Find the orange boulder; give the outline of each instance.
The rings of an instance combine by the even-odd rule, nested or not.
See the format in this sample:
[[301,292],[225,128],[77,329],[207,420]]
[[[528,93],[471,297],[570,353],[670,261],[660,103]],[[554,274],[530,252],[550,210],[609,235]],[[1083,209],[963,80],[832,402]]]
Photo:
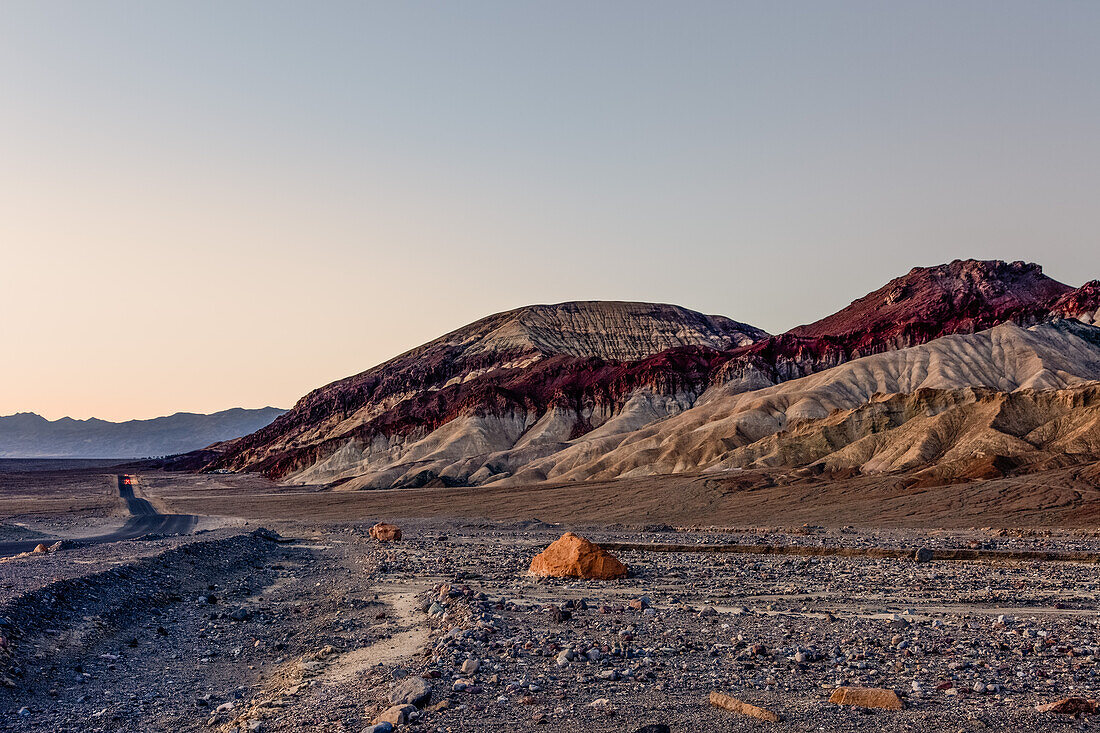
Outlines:
[[395,525],[379,522],[370,528],[369,533],[370,537],[380,541],[396,541],[402,539],[402,533],[400,528]]
[[540,576],[563,577],[603,580],[617,579],[627,575],[628,568],[599,546],[568,531],[543,551],[534,557],[530,566],[530,572]]

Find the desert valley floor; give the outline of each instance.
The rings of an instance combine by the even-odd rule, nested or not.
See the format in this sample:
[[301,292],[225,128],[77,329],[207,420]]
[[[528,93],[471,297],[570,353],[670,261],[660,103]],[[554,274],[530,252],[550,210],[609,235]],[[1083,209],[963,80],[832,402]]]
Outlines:
[[[250,476],[135,471],[135,494],[162,515],[189,515],[189,534],[147,533],[116,541],[95,541],[133,523],[113,468],[30,471],[7,468],[0,493],[1,542],[62,541],[54,550],[13,556],[0,562],[1,730],[142,731],[363,731],[381,715],[406,720],[398,729],[426,731],[472,730],[631,731],[662,724],[674,731],[935,731],[1084,729],[1089,717],[1038,711],[1035,707],[1066,697],[1099,697],[1100,618],[1097,614],[1100,492],[1085,469],[1067,469],[953,486],[903,489],[880,477],[806,477],[753,471],[518,489],[410,489],[386,492],[303,491]],[[632,570],[629,578],[604,582],[535,578],[526,573],[531,558],[569,529],[606,545]],[[828,702],[836,686],[888,688],[897,691],[903,710],[867,709]],[[709,705],[710,692],[722,692],[775,713],[781,722],[769,722]],[[366,530],[381,518],[401,525],[399,542],[378,542]],[[773,545],[771,552],[713,552],[717,545]],[[677,544],[676,551],[652,552],[654,544]],[[930,562],[914,559],[921,547],[933,552]]]

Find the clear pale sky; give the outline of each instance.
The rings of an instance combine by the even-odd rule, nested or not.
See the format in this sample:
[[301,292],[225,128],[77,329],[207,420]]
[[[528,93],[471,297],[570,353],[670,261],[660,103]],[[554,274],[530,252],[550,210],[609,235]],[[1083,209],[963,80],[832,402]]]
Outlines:
[[1100,43],[1100,3],[1072,2],[568,2],[139,2],[7,0],[0,6],[0,301],[0,411],[117,419],[268,405],[288,407],[308,390],[364,369],[482,315],[530,303],[585,299],[657,300],[726,315],[775,332],[827,315],[910,268],[965,257],[1036,260],[1052,276],[1075,286],[1100,275]]

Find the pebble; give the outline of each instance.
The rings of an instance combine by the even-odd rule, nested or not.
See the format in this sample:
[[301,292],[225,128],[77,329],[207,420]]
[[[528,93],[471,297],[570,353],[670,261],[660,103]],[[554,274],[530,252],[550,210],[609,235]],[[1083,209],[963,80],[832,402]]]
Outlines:
[[391,733],[394,729],[393,724],[387,721],[383,721],[369,726],[363,729],[361,733]]
[[394,687],[387,698],[391,706],[410,705],[417,707],[422,707],[429,702],[432,694],[431,686],[422,677],[409,676]]

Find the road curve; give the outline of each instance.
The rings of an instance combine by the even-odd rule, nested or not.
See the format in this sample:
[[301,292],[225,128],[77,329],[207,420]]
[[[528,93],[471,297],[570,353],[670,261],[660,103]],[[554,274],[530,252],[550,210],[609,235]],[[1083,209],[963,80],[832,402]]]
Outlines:
[[101,535],[73,539],[56,537],[43,537],[31,540],[0,542],[0,556],[8,556],[33,550],[39,544],[49,545],[64,538],[68,546],[84,546],[137,538],[150,534],[183,534],[192,530],[197,521],[197,517],[193,515],[160,514],[150,502],[143,498],[135,496],[134,489],[136,478],[130,475],[117,475],[116,480],[120,498],[124,500],[131,516],[123,526],[112,532]]

